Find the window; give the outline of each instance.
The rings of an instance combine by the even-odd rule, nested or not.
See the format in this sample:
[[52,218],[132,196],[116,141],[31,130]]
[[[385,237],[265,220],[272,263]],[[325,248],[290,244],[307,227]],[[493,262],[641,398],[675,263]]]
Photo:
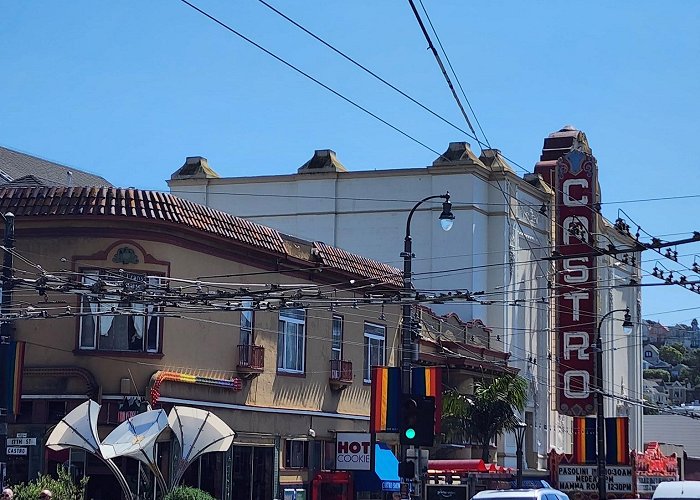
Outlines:
[[365,323],[364,328],[364,382],[371,383],[370,372],[372,366],[383,366],[385,363],[385,340],[386,328],[383,326],[369,323]]
[[[149,304],[134,303],[121,299],[119,295],[100,295],[99,298],[92,294],[83,296],[81,302],[80,345],[80,350],[114,351],[158,352],[160,347],[159,318],[154,314],[160,311],[156,306]],[[124,284],[125,288],[141,289],[145,286],[156,286],[160,284],[159,279],[140,274],[128,273],[118,276],[105,271],[90,270],[83,273],[83,283],[89,287],[100,281],[112,281],[116,284]]]
[[342,349],[343,327],[343,319],[341,316],[333,315],[332,322],[332,334],[331,357],[332,360],[342,360]]
[[15,414],[15,423],[29,424],[33,423],[33,407],[34,409],[33,401],[22,400],[20,405],[20,409],[19,414]]
[[652,356],[652,351],[648,350],[646,352],[645,350],[645,354],[644,352],[646,358],[651,358]]
[[300,440],[285,440],[285,468],[304,468],[308,467],[308,456],[309,442]]
[[305,313],[304,309],[288,309],[280,311],[279,316],[278,337],[277,356],[278,362],[277,366],[280,371],[295,373],[304,373],[305,335]]
[[66,403],[65,401],[49,401],[47,408],[47,424],[57,424],[67,414]]
[[336,469],[336,441],[323,441],[322,447],[322,451],[321,470],[328,471],[332,471]]
[[253,345],[253,335],[254,315],[252,299],[244,299],[242,302],[242,306],[240,322],[240,345]]

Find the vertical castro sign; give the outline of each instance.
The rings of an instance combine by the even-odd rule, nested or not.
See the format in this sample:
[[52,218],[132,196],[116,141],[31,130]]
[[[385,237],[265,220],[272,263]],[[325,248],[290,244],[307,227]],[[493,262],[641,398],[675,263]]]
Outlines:
[[346,433],[340,432],[336,434],[336,470],[370,470],[371,459],[370,461],[371,440],[369,433]]
[[594,414],[594,353],[590,350],[595,339],[596,317],[596,258],[592,256],[594,244],[591,234],[597,233],[598,216],[597,169],[593,156],[578,150],[572,150],[558,160],[556,170],[556,249],[562,256],[557,262],[556,287],[556,314],[558,357],[558,408],[561,413],[573,416]]

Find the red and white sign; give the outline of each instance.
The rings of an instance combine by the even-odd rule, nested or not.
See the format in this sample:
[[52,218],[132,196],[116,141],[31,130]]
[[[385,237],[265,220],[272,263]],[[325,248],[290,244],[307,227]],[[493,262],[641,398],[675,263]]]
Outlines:
[[344,433],[340,432],[336,434],[336,470],[370,470],[371,458],[370,454],[371,446],[371,437],[369,433]]
[[597,205],[597,170],[594,157],[579,150],[572,150],[557,161],[555,177],[556,201],[556,234],[555,247],[562,257],[557,263],[556,294],[556,315],[558,354],[558,408],[561,413],[573,416],[594,414],[594,354],[591,348],[595,339],[596,317],[596,259],[592,254],[595,246],[590,234],[597,233],[598,212]]

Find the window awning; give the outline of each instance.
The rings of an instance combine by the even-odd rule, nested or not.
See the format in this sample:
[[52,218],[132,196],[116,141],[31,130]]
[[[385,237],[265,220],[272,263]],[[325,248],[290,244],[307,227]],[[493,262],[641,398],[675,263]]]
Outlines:
[[389,447],[383,443],[375,443],[375,450],[374,471],[354,471],[355,491],[400,491],[400,480],[398,474],[398,465],[399,461]]
[[490,472],[486,465],[482,459],[462,459],[458,460],[428,460],[428,468],[430,472],[451,472],[455,473],[474,472]]

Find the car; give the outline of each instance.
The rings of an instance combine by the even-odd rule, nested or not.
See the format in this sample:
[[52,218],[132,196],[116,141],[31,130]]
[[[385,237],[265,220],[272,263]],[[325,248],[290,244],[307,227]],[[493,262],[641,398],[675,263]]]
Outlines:
[[551,488],[535,488],[533,489],[519,489],[497,490],[486,490],[479,492],[471,498],[473,500],[569,500],[569,496],[561,491]]
[[655,500],[665,500],[700,499],[700,481],[667,481],[659,484],[654,491],[652,499]]

